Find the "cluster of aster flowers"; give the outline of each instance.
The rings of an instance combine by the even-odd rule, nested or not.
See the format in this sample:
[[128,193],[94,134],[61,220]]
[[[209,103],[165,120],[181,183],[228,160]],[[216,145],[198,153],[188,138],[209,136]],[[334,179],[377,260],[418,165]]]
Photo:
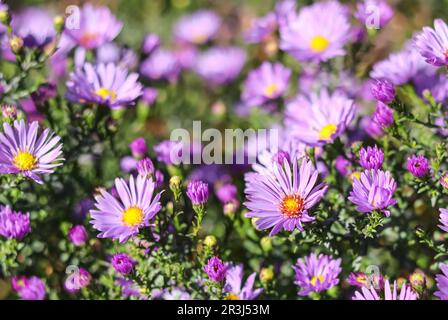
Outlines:
[[[448,177],[447,110],[448,25],[440,18],[421,30],[409,30],[398,22],[407,17],[386,0],[343,1],[332,0],[312,1],[307,6],[294,0],[279,0],[271,10],[257,17],[257,4],[222,3],[198,7],[187,2],[164,8],[149,1],[138,10],[156,19],[149,24],[128,16],[123,0],[115,8],[87,3],[78,8],[79,19],[53,14],[58,10],[50,6],[10,8],[0,1],[0,297],[27,299],[98,299],[181,300],[204,299],[250,300],[257,299],[448,300]],[[225,141],[209,137],[238,128],[244,137],[236,149]],[[193,139],[176,141],[177,128],[186,133],[193,122]],[[269,141],[260,142],[256,136],[246,134],[245,129],[264,131]],[[225,153],[226,164],[202,157],[213,148],[211,159]],[[207,133],[196,136],[197,122]],[[402,44],[395,53],[387,43]],[[243,162],[234,152],[243,150]],[[372,7],[379,16],[372,20]]]

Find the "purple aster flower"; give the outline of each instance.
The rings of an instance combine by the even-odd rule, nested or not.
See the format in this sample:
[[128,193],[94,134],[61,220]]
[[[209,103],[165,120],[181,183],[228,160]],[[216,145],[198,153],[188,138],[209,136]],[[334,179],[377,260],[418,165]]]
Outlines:
[[161,43],[160,37],[158,35],[151,33],[145,36],[142,46],[142,52],[147,55],[151,54],[151,53],[159,47]]
[[150,106],[154,104],[156,102],[158,94],[158,90],[156,88],[148,87],[143,90],[142,100],[146,105]]
[[383,163],[384,157],[384,152],[375,145],[374,147],[367,147],[367,149],[363,148],[360,150],[359,155],[359,162],[362,167],[366,170],[370,170],[372,169],[377,170],[381,168]]
[[429,172],[430,170],[429,161],[424,156],[420,155],[411,155],[407,160],[407,169],[414,177],[421,178],[425,177]]
[[277,22],[279,26],[284,26],[288,24],[289,22],[297,17],[296,6],[297,8],[296,1],[294,0],[282,0],[277,2],[275,6],[275,11]]
[[312,93],[308,96],[300,95],[288,103],[286,109],[285,122],[286,126],[290,129],[293,136],[304,143],[313,146],[321,146],[325,144],[331,143],[338,137],[343,134],[354,117],[355,111],[354,101],[346,97],[345,95],[338,91],[331,95],[326,89],[322,89],[319,94]]
[[76,246],[84,246],[88,239],[88,235],[86,230],[84,226],[82,225],[76,225],[71,228],[68,233],[68,236],[71,242]]
[[246,54],[243,49],[236,47],[214,47],[199,55],[196,61],[194,68],[195,72],[199,75],[206,81],[214,85],[221,85],[233,81],[240,73],[246,60]]
[[244,90],[241,97],[244,102],[247,106],[259,106],[267,102],[272,101],[284,95],[288,87],[289,81],[291,74],[291,70],[278,63],[264,62],[260,67],[250,72],[244,84]]
[[334,259],[330,256],[321,254],[318,256],[314,253],[302,259],[299,259],[294,267],[295,273],[295,283],[301,290],[297,293],[301,296],[306,296],[313,292],[320,292],[328,290],[339,283],[338,276],[342,270],[340,266],[341,262],[341,259]]
[[437,286],[438,290],[434,295],[441,299],[442,300],[448,300],[448,264],[441,264],[440,267],[442,273],[437,275],[436,278]]
[[204,271],[212,281],[219,282],[223,281],[226,277],[227,269],[223,262],[222,262],[220,258],[213,256],[208,261],[206,265],[205,265],[203,269]]
[[394,114],[393,109],[390,108],[385,104],[379,101],[378,100],[376,109],[372,117],[374,122],[379,126],[383,128],[387,128],[391,126],[394,122]]
[[171,51],[160,48],[152,53],[147,59],[143,61],[140,67],[140,73],[146,77],[152,80],[166,80],[173,81],[177,80],[179,74],[181,70],[179,62],[175,54]]
[[156,170],[155,173],[155,184],[156,188],[158,188],[162,186],[164,182],[164,177],[163,173],[159,170]]
[[104,6],[94,6],[88,3],[81,8],[79,26],[70,26],[67,21],[65,32],[76,44],[87,49],[92,49],[97,48],[102,45],[115,39],[121,31],[123,26],[122,22],[118,21],[108,8]]
[[377,210],[383,213],[387,216],[390,216],[390,212],[387,208],[396,204],[397,200],[393,198],[394,192],[396,191],[397,185],[390,172],[386,172],[379,170],[370,170],[362,173],[360,179],[353,179],[353,189],[348,199],[357,206],[356,209],[362,213],[369,213]]
[[237,195],[238,191],[236,185],[235,185],[231,183],[227,183],[216,188],[216,195],[222,204],[226,204],[233,201],[237,198]]
[[123,172],[128,173],[130,173],[136,170],[137,168],[137,166],[138,160],[131,156],[124,156],[120,161],[120,168]]
[[361,291],[356,291],[351,300],[417,300],[417,296],[409,285],[403,283],[399,296],[397,290],[397,281],[394,281],[392,290],[390,285],[389,280],[385,280],[384,287],[384,292],[378,293],[374,286],[370,286],[370,288],[365,287],[365,286],[361,288]]
[[348,176],[350,172],[351,164],[352,163],[343,156],[339,155],[336,159],[335,166],[336,170],[343,176]]
[[409,82],[425,76],[425,80],[428,75],[434,75],[436,71],[436,68],[426,63],[422,57],[408,43],[404,49],[396,53],[391,54],[388,58],[375,64],[371,73],[370,72],[370,77],[374,79],[387,79],[397,86],[405,84]]
[[446,232],[448,232],[448,209],[440,209],[440,216],[439,223],[440,221],[441,225],[439,225],[439,228]]
[[183,17],[175,24],[173,34],[176,40],[181,42],[194,44],[197,45],[203,44],[214,38],[221,25],[221,19],[217,14],[209,10],[200,10]]
[[380,101],[386,104],[390,103],[394,100],[396,92],[395,91],[395,87],[392,82],[386,79],[380,79],[382,80],[377,80],[373,83],[371,91],[372,91],[372,94],[376,100]]
[[414,37],[414,44],[416,48],[425,59],[427,63],[439,67],[448,65],[448,27],[445,22],[441,19],[436,19],[434,22],[434,29],[429,27],[424,27],[422,32],[418,34]]
[[33,100],[35,104],[42,104],[50,99],[55,98],[57,95],[57,88],[55,84],[50,83],[46,83],[41,85],[40,85],[37,91],[36,91],[31,94],[32,100]]
[[37,47],[42,48],[51,43],[55,39],[56,33],[54,26],[53,19],[47,11],[43,9],[35,7],[30,7],[12,16],[11,27],[14,35],[18,36],[24,40],[24,45],[28,47]]
[[11,281],[12,287],[19,295],[21,299],[26,300],[44,300],[46,295],[46,286],[42,280],[35,276],[28,277],[22,276],[13,277]]
[[260,288],[254,290],[254,285],[256,276],[255,272],[250,275],[243,286],[243,265],[237,265],[235,266],[228,266],[227,271],[226,278],[226,282],[224,287],[224,291],[226,294],[226,300],[255,300],[264,290]]
[[273,34],[277,28],[277,18],[275,12],[269,12],[266,16],[259,18],[255,19],[249,29],[244,32],[244,40],[248,43],[253,44],[263,42]]
[[138,74],[134,73],[128,74],[127,69],[118,66],[112,63],[106,64],[101,64],[94,66],[87,62],[83,67],[76,70],[70,74],[70,79],[67,83],[67,97],[70,101],[80,103],[90,103],[108,106],[113,109],[124,107],[133,103],[137,98],[141,96],[143,87],[138,81]]
[[187,191],[187,195],[191,201],[194,206],[199,206],[203,205],[207,202],[209,195],[208,184],[201,181],[190,181],[188,184]]
[[199,53],[199,51],[197,47],[189,44],[178,44],[176,48],[174,50],[174,54],[182,70],[183,69],[191,69],[195,66]]
[[147,154],[148,150],[145,140],[143,137],[141,137],[134,139],[129,145],[129,147],[132,153],[135,158],[139,159],[143,157]]
[[31,230],[30,222],[29,213],[24,214],[20,212],[11,211],[13,210],[8,206],[0,206],[0,236],[10,239],[23,239]]
[[123,298],[128,299],[126,298],[133,297],[138,298],[143,300],[147,300],[148,297],[142,294],[142,290],[139,287],[133,280],[129,280],[122,278],[117,278],[116,283],[118,285],[121,287],[121,293],[123,297]]
[[[382,28],[393,18],[394,14],[393,8],[384,0],[365,0],[358,3],[357,6],[357,11],[355,16],[364,26],[369,27]],[[379,21],[375,21],[372,17],[379,18]],[[378,23],[378,25],[374,26],[373,23]],[[374,16],[376,14],[380,15],[378,17]]]
[[61,158],[62,152],[62,145],[59,136],[55,136],[49,129],[45,129],[39,136],[38,132],[39,128],[38,122],[33,122],[29,125],[22,120],[19,121],[15,120],[12,128],[8,123],[3,123],[4,132],[0,134],[0,174],[20,174],[33,180],[40,184],[43,183],[41,175],[53,173],[55,168],[62,165],[63,158]]
[[74,272],[67,277],[64,283],[64,287],[66,291],[72,294],[74,294],[78,292],[83,288],[88,287],[92,279],[91,275],[90,274],[87,270],[83,268],[80,268]]
[[136,263],[131,257],[124,253],[118,253],[114,255],[113,256],[111,262],[114,269],[118,272],[124,275],[130,274],[133,270]]
[[135,52],[131,49],[122,47],[114,43],[108,43],[103,45],[97,49],[96,62],[98,64],[102,63],[104,64],[113,63],[125,69],[134,69],[138,64],[138,58]]
[[147,157],[137,162],[137,168],[138,174],[147,178],[149,178],[153,176],[155,168],[154,169],[154,165],[150,158],[147,158]]
[[316,185],[318,177],[318,172],[313,166],[312,162],[302,158],[300,165],[298,158],[293,158],[292,163],[292,169],[290,163],[286,161],[281,165],[274,162],[272,172],[254,173],[247,174],[245,178],[246,182],[246,187],[245,191],[247,200],[244,205],[251,211],[245,215],[249,218],[257,218],[256,223],[257,228],[262,229],[272,229],[269,235],[274,236],[283,229],[290,232],[297,228],[303,232],[303,223],[309,223],[316,219],[307,213],[324,195],[328,187],[322,183]]
[[296,18],[291,20],[285,25],[280,28],[280,33],[281,41],[280,48],[293,56],[300,62],[307,61],[326,61],[335,57],[345,55],[345,51],[343,48],[350,38],[350,25],[348,16],[345,8],[336,1],[328,1],[314,4],[310,6],[303,7]]
[[154,150],[158,161],[162,162],[167,165],[171,165],[177,163],[178,160],[182,158],[183,152],[183,148],[182,143],[169,140],[165,140],[158,144],[159,145],[154,146]]
[[135,179],[131,176],[128,184],[122,179],[118,177],[115,181],[115,185],[118,195],[117,199],[105,190],[100,190],[101,194],[95,197],[96,203],[96,210],[90,210],[92,219],[91,223],[95,229],[100,230],[99,238],[107,238],[118,239],[121,244],[138,233],[140,228],[149,226],[151,221],[161,208],[160,199],[161,193],[156,194],[154,198],[153,197],[155,186],[153,180],[140,176]]
[[352,272],[347,279],[347,283],[352,286],[355,286],[361,288],[368,285],[368,279],[366,274],[362,272]]

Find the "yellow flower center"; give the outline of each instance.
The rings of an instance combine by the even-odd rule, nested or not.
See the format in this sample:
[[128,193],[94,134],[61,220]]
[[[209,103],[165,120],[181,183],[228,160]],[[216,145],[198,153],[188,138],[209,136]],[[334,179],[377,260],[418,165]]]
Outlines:
[[192,42],[196,44],[202,44],[206,42],[207,41],[207,37],[206,35],[202,35],[200,34],[193,37]]
[[310,44],[312,51],[316,52],[317,53],[321,53],[323,52],[329,47],[330,43],[328,39],[322,36],[317,36],[312,39]]
[[125,225],[129,227],[135,227],[141,224],[143,220],[143,212],[140,208],[136,207],[130,207],[129,209],[125,210],[123,214],[123,218],[122,218]]
[[351,172],[350,179],[353,183],[354,179],[356,179],[360,180],[361,176],[361,172],[353,172],[352,174]]
[[332,136],[336,133],[337,129],[337,126],[333,124],[328,124],[322,128],[319,135],[319,139],[322,140],[326,141],[331,140]]
[[103,99],[104,100],[110,99],[111,101],[115,101],[117,97],[117,95],[115,91],[106,89],[104,88],[100,88],[94,93]]
[[239,300],[239,296],[237,294],[232,293],[228,294],[225,298],[225,300]]
[[358,283],[367,284],[367,281],[366,276],[362,275],[358,275],[360,276],[357,276],[356,280]]
[[311,280],[310,281],[310,282],[312,286],[316,286],[317,282],[318,279],[320,284],[322,284],[323,283],[325,279],[324,276],[320,275],[316,276],[313,276]]
[[13,158],[13,163],[16,167],[22,171],[26,171],[34,169],[37,165],[37,158],[30,153],[25,151],[19,151],[17,155]]
[[304,209],[304,199],[298,195],[289,195],[291,196],[286,196],[283,200],[280,206],[280,210],[285,217],[288,218],[299,218],[302,213]]
[[278,86],[275,84],[271,84],[267,86],[264,91],[264,95],[267,97],[272,97],[276,94],[278,90]]

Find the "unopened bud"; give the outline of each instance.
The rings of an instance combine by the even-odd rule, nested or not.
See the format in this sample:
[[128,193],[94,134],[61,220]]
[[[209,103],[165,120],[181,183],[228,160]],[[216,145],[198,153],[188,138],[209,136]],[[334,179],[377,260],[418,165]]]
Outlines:
[[272,268],[263,268],[260,273],[260,279],[262,283],[268,283],[272,281],[274,277],[274,273]]
[[208,235],[204,240],[204,245],[206,245],[208,247],[212,248],[216,246],[217,242],[217,241],[216,237],[212,235]]
[[23,39],[17,36],[13,36],[10,40],[10,46],[12,51],[17,54],[17,53],[21,52],[20,51],[23,47],[24,43]]
[[182,182],[181,178],[178,176],[174,176],[170,178],[169,185],[170,189],[174,192],[177,192],[180,188],[180,186]]
[[265,252],[268,252],[272,250],[272,238],[267,236],[261,239],[260,244],[262,248]]
[[65,23],[65,20],[63,16],[58,15],[58,16],[55,17],[53,21],[54,25],[55,28],[58,33],[62,31],[64,27]]
[[421,292],[425,289],[426,285],[426,277],[425,273],[421,270],[417,270],[413,272],[409,278],[410,283],[413,289],[417,291],[417,292]]

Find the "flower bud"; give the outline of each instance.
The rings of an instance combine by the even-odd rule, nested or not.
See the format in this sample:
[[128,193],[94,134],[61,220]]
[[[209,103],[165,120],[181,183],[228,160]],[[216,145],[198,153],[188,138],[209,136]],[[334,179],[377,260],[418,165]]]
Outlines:
[[204,240],[204,245],[206,245],[208,247],[212,248],[216,246],[217,245],[217,241],[216,237],[212,235],[208,235]]
[[260,273],[260,279],[262,283],[268,283],[272,281],[274,277],[274,273],[272,268],[263,268]]
[[62,32],[63,29],[65,24],[65,20],[63,16],[58,15],[53,19],[53,23],[55,28],[58,33]]
[[260,240],[260,244],[263,250],[263,251],[268,252],[272,250],[272,238],[267,236],[265,236]]
[[23,47],[24,43],[23,39],[17,36],[13,36],[9,41],[11,49],[15,54],[19,53],[20,51]]

